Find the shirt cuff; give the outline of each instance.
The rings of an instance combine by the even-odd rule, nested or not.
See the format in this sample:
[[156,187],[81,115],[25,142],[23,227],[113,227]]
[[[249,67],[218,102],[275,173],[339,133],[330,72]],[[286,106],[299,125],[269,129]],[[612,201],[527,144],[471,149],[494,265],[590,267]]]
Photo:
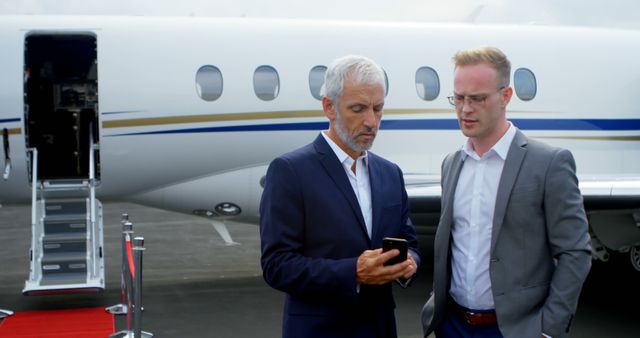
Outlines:
[[552,338],[552,337],[544,333],[542,333],[542,337],[543,336],[547,338]]

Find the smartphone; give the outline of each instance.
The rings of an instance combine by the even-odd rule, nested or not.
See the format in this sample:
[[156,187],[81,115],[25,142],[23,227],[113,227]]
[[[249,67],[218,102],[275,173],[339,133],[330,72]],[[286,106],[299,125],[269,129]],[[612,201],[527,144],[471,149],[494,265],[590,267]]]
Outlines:
[[408,242],[404,239],[399,238],[385,237],[383,240],[383,252],[389,251],[393,249],[398,249],[400,253],[396,256],[387,261],[384,265],[392,265],[397,264],[403,262],[407,259],[408,247]]

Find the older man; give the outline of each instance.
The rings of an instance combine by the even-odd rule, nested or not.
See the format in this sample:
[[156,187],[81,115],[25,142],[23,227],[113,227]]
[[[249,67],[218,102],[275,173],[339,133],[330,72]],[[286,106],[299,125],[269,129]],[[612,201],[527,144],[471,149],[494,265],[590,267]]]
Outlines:
[[[328,130],[322,131],[312,143],[277,158],[270,164],[260,207],[260,225],[263,277],[269,285],[286,293],[283,320],[283,337],[313,337],[350,338],[397,337],[391,282],[397,279],[407,279],[413,277],[419,263],[415,233],[408,216],[408,202],[401,170],[394,164],[368,151],[372,145],[380,124],[384,103],[385,83],[383,70],[371,60],[357,56],[347,56],[333,61],[326,73],[323,109],[330,123]],[[410,248],[407,259],[394,265],[384,266],[385,262],[399,254],[395,249],[383,253],[381,246],[383,237],[397,237],[407,239]]]

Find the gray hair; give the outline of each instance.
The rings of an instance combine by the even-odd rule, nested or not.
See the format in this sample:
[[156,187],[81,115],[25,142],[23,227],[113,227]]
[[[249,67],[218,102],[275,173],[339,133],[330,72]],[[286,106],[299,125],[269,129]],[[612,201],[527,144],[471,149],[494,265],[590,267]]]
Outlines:
[[334,60],[329,66],[325,75],[325,80],[322,91],[323,95],[329,98],[337,107],[338,98],[343,95],[344,85],[344,80],[347,78],[355,82],[356,85],[364,84],[381,85],[386,93],[386,83],[383,69],[376,63],[367,57],[355,55],[347,55]]

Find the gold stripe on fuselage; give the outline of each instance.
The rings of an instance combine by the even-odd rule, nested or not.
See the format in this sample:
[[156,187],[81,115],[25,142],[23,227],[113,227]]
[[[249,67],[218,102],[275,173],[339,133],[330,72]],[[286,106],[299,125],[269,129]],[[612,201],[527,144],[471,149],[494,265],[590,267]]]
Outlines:
[[[156,125],[178,124],[212,122],[222,122],[252,120],[282,119],[299,118],[310,118],[325,117],[323,110],[310,110],[308,111],[284,111],[257,113],[239,113],[217,114],[176,116],[147,118],[129,119],[106,121],[102,123],[103,128],[113,128],[134,127]],[[451,110],[433,109],[391,109],[383,111],[385,115],[431,114],[438,113],[451,113]]]
[[578,140],[584,140],[605,141],[640,141],[640,136],[537,136],[533,138],[557,139]]

